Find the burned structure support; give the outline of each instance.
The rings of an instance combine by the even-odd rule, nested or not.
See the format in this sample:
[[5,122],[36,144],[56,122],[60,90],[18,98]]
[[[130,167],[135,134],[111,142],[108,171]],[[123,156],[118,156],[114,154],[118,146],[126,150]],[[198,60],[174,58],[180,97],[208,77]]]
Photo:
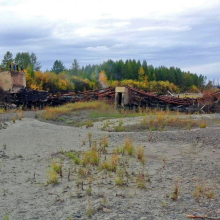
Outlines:
[[136,107],[147,108],[145,107],[154,108],[159,108],[164,110],[168,109],[170,110],[174,110],[190,112],[209,112],[213,111],[215,105],[215,112],[219,105],[220,96],[220,92],[213,93],[208,98],[206,97],[197,99],[191,98],[180,98],[171,96],[167,96],[163,95],[159,96],[153,93],[146,92],[132,87],[127,86],[125,87],[116,87],[115,92],[115,102],[116,108],[128,108],[130,109]]

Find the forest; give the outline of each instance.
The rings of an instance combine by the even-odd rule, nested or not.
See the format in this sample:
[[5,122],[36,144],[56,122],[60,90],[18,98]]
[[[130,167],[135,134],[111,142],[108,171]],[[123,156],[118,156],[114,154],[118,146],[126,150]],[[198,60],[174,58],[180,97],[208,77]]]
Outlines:
[[12,63],[23,67],[26,77],[27,87],[31,89],[57,91],[55,90],[83,91],[100,88],[101,84],[107,86],[122,86],[129,85],[143,90],[160,94],[164,93],[169,90],[171,92],[196,92],[204,89],[206,78],[205,76],[183,71],[179,68],[175,67],[167,67],[163,66],[155,67],[152,65],[148,65],[146,60],[141,61],[132,59],[114,61],[110,59],[98,65],[88,65],[80,67],[77,59],[74,59],[71,66],[67,69],[61,60],[55,60],[53,65],[50,70],[41,71],[42,66],[35,53],[23,52],[17,53],[14,58],[12,53],[8,51],[5,54],[0,65],[0,69],[5,70],[9,70],[9,64]]

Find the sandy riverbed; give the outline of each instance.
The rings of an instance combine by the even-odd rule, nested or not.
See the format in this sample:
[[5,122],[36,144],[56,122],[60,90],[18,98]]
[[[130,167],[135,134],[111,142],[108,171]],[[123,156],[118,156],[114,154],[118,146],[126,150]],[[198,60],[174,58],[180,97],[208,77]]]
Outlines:
[[[94,127],[86,129],[47,123],[31,118],[23,118],[20,122],[18,119],[15,123],[7,122],[7,129],[0,129],[0,219],[8,218],[15,220],[49,219],[53,220],[70,219],[89,219],[86,210],[89,200],[93,211],[91,219],[140,219],[144,220],[169,219],[187,219],[185,214],[206,215],[220,218],[220,127],[216,126],[203,129],[194,129],[190,131],[165,131],[148,133],[144,132],[106,132],[99,129],[101,122],[94,123]],[[88,142],[82,146],[90,131],[92,138],[96,140],[103,136],[108,136],[110,149],[123,143],[124,138],[128,137],[132,139],[135,146],[139,145],[144,146],[146,161],[143,169],[147,172],[148,178],[146,189],[138,189],[133,186],[123,187],[114,186],[108,187],[105,183],[95,186],[91,196],[86,195],[82,190],[79,198],[75,181],[67,181],[67,173],[64,169],[64,175],[57,185],[47,184],[47,172],[50,159],[60,152],[74,150],[84,150],[89,148]],[[205,190],[213,192],[213,197],[208,199],[204,194],[197,199],[192,195],[199,184],[205,186]],[[179,187],[179,195],[177,201],[172,201],[171,196],[175,182]],[[125,119],[129,121],[136,119]]]

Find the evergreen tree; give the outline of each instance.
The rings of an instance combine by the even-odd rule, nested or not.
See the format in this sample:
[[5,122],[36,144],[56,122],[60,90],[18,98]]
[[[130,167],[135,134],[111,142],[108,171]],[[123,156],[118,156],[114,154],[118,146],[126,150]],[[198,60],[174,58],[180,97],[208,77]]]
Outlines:
[[60,60],[56,60],[53,65],[53,66],[51,70],[51,72],[53,72],[57,74],[59,74],[61,72],[65,70],[65,66],[64,65]]
[[148,68],[146,60],[143,60],[142,66],[146,76],[149,77]]
[[79,74],[80,67],[79,64],[75,58],[72,63],[71,69],[70,70],[70,74],[73,75],[78,76]]

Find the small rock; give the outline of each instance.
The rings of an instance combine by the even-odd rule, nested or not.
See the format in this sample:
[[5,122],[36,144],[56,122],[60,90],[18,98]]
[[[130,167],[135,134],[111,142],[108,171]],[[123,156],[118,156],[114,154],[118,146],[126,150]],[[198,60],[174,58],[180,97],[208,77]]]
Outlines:
[[77,218],[81,218],[81,214],[79,213],[77,213],[73,216]]
[[103,207],[103,212],[108,213],[112,212],[111,211],[110,209],[104,208]]

